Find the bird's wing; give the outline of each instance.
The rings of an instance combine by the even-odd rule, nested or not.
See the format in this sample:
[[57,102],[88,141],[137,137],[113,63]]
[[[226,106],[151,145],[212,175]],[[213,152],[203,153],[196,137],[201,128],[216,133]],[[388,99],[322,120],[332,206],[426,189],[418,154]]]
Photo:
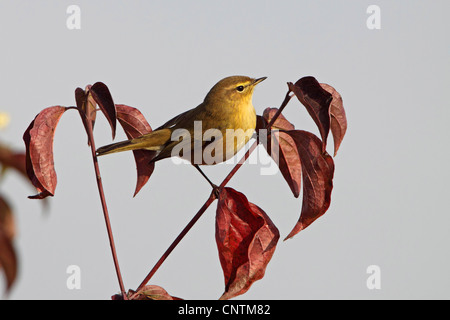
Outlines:
[[[157,161],[166,158],[171,157],[173,148],[177,145],[179,145],[178,148],[184,146],[193,152],[195,143],[200,143],[201,150],[213,141],[203,141],[203,129],[201,133],[201,141],[195,142],[196,134],[194,131],[194,121],[202,121],[211,116],[208,111],[205,109],[203,104],[201,104],[195,108],[189,110],[173,118],[154,131],[165,128],[169,129],[173,132],[177,130],[181,130],[186,129],[189,133],[185,138],[182,130],[180,132],[183,136],[183,140],[168,141],[164,146],[159,154],[155,157],[153,161]],[[178,144],[182,143],[182,145]]]
[[174,126],[180,122],[183,118],[185,118],[188,113],[192,112],[195,108],[188,110],[176,116],[165,123],[156,129],[155,130],[155,131],[160,129],[173,127]]

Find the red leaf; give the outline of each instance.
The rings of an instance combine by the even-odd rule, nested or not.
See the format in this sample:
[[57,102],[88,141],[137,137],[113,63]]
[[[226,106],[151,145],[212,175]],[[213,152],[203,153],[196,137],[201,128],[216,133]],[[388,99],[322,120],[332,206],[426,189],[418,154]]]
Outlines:
[[283,176],[295,197],[298,198],[300,193],[302,174],[302,168],[299,154],[295,142],[289,134],[281,131],[272,131],[270,142],[271,144],[270,154],[271,156],[277,164]]
[[[97,103],[94,99],[90,90],[92,86],[88,85],[85,90],[78,88],[75,91],[75,98],[78,110],[81,116],[81,118],[87,132],[88,132],[87,121],[91,121],[92,128],[94,128],[96,117],[96,107]],[[88,140],[88,145],[90,143]]]
[[[128,139],[135,138],[152,131],[150,126],[143,115],[138,109],[124,105],[116,105],[117,114],[117,118],[122,126],[128,138]],[[136,164],[138,177],[134,196],[139,192],[142,187],[146,184],[154,170],[154,163],[150,163],[156,154],[156,151],[142,150],[134,150],[133,152]]]
[[26,168],[26,156],[24,152],[16,152],[12,150],[8,147],[0,143],[0,162],[3,167],[2,170],[4,170],[8,168],[12,168],[28,179]]
[[104,114],[108,121],[111,127],[112,131],[112,138],[115,139],[116,129],[116,109],[112,97],[108,88],[103,82],[98,82],[91,86],[89,92]]
[[56,173],[54,169],[53,152],[53,142],[55,130],[60,118],[67,108],[60,106],[55,106],[44,109],[40,112],[31,123],[25,132],[23,137],[26,147],[26,167],[28,176],[32,183],[38,190],[39,194],[28,197],[34,199],[41,199],[49,196],[53,196],[56,187],[57,181]]
[[331,86],[327,84],[321,83],[322,88],[324,89],[332,95],[332,99],[330,108],[330,112],[331,122],[330,124],[334,142],[334,156],[336,156],[337,152],[346,132],[347,128],[347,121],[345,111],[343,107],[343,101],[341,95]]
[[[183,300],[179,298],[169,295],[167,291],[161,287],[156,285],[147,285],[137,292],[130,290],[129,294],[128,294],[131,299],[134,300]],[[123,297],[120,295],[119,300]]]
[[14,282],[16,278],[17,270],[17,259],[15,251],[12,242],[14,235],[15,231],[14,222],[10,206],[4,199],[4,198],[0,196],[0,270],[4,272],[6,280],[6,291],[9,291]]
[[245,196],[231,188],[226,187],[222,191],[219,198],[216,214],[216,241],[218,248],[219,256],[225,279],[225,291],[220,299],[228,299],[237,296],[246,292],[254,282],[260,279],[264,276],[265,270],[275,250],[279,238],[279,234],[278,230],[263,210],[257,206],[249,202]]
[[[265,141],[261,141],[269,154],[277,164],[283,176],[290,188],[296,198],[299,196],[301,184],[301,164],[296,145],[292,138],[284,132],[271,129],[273,130],[271,136],[261,140],[267,140]],[[285,130],[292,130],[295,128],[281,113],[274,123],[272,127],[273,128]],[[268,124],[272,118],[278,110],[277,108],[268,108],[264,111],[263,116],[264,119]]]
[[259,115],[257,115],[257,118],[255,130],[258,135],[259,130],[264,129],[267,124],[266,120],[261,116]]
[[330,128],[330,104],[332,100],[332,95],[324,89],[321,86],[315,78],[310,76],[308,77],[303,77],[294,84],[288,82],[289,89],[296,95],[300,102],[304,105],[318,127],[323,143],[322,150],[325,151],[328,135]]
[[298,153],[300,157],[302,167],[303,183],[303,198],[301,214],[297,223],[293,229],[285,239],[289,239],[299,232],[307,227],[326,212],[329,207],[331,199],[331,192],[333,187],[334,163],[331,156],[322,151],[322,143],[319,138],[310,132],[297,130],[287,132],[293,139],[297,147]]
[[5,236],[10,239],[13,239],[15,235],[15,226],[12,212],[11,208],[9,204],[4,198],[3,196],[0,196],[0,228],[3,229],[4,233]]
[[16,254],[11,241],[5,234],[1,227],[0,230],[0,270],[3,270],[6,280],[7,285],[6,289],[8,292],[14,282],[16,278],[17,272],[17,259]]

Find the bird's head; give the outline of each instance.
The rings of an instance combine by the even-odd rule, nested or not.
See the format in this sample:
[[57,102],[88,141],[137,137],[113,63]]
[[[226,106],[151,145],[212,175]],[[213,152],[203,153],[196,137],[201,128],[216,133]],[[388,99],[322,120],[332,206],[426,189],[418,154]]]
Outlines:
[[266,77],[262,77],[256,79],[245,76],[231,76],[225,78],[221,80],[212,87],[205,98],[205,103],[230,103],[234,105],[236,104],[243,103],[247,104],[251,102],[252,97],[255,86],[259,83],[266,79]]

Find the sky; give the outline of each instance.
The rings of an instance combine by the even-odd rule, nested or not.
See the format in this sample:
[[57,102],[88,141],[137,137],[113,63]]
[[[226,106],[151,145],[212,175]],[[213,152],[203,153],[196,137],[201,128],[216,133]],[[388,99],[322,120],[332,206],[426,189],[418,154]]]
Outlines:
[[[258,115],[267,107],[279,107],[287,91],[287,84],[306,76],[314,76],[319,82],[330,84],[342,95],[348,122],[348,131],[335,158],[335,174],[331,205],[327,213],[291,240],[280,241],[263,279],[254,283],[249,291],[236,299],[449,299],[450,220],[447,202],[450,158],[448,124],[450,110],[447,95],[450,66],[447,13],[450,8],[449,1],[226,1],[52,1],[42,0],[30,2],[0,0],[0,95],[0,112],[9,113],[10,123],[0,131],[1,142],[17,150],[24,150],[22,136],[32,119],[44,108],[56,105],[75,106],[74,89],[101,81],[110,89],[114,102],[139,108],[154,129],[181,112],[198,105],[212,86],[227,75],[268,76],[256,89],[252,100]],[[19,275],[8,299],[108,299],[119,291],[97,190],[90,152],[78,113],[71,109],[62,116],[55,133],[54,158],[59,184],[45,211],[41,202],[26,198],[36,191],[14,172],[7,172],[0,185],[0,190],[12,204],[18,233],[14,243],[19,259]],[[125,288],[135,290],[162,254],[210,195],[210,186],[192,166],[166,160],[158,162],[148,184],[133,198],[136,179],[135,163],[131,152],[100,158],[100,167]],[[224,281],[215,241],[215,207],[213,203],[149,282],[185,299],[218,299],[224,291]],[[300,216],[301,198],[294,198],[281,174],[262,175],[260,164],[245,164],[228,184],[264,210],[279,229],[282,240],[290,231]],[[283,113],[298,129],[320,134],[302,104],[293,98]],[[99,117],[95,126],[96,146],[112,143],[111,132],[105,118]],[[233,166],[226,164],[204,168],[211,180],[220,183]],[[72,265],[79,271],[80,288],[69,288]],[[79,24],[74,27],[72,4],[79,8]],[[118,128],[116,141],[125,140],[125,134]],[[379,15],[374,19],[372,5],[377,6]],[[378,286],[369,285],[376,275]]]

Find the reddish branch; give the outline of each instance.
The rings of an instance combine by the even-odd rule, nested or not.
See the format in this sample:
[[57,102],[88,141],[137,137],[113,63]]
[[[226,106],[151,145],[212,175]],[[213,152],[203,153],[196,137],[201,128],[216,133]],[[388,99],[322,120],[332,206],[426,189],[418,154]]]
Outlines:
[[98,162],[93,134],[92,123],[90,120],[86,119],[86,129],[91,149],[95,172],[98,189],[103,211],[106,226],[110,245],[117,277],[119,283],[120,289],[123,299],[127,299],[126,293],[121,274],[114,241],[110,220],[104,193]]

